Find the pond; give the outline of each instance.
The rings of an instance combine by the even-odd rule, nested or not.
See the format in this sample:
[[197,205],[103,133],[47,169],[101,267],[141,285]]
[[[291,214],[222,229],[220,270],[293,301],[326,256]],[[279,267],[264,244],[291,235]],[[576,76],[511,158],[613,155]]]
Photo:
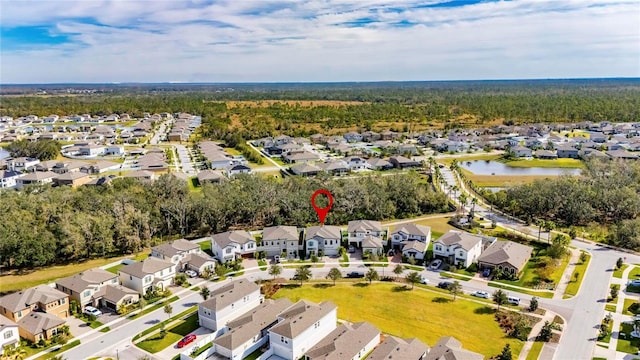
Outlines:
[[0,159],[2,159],[6,158],[10,156],[9,152],[8,152],[5,150],[0,148]]
[[550,176],[569,175],[577,175],[580,173],[580,169],[557,168],[541,168],[533,167],[529,168],[511,167],[501,162],[484,160],[475,160],[471,161],[460,161],[459,166],[477,175],[512,175],[516,176],[525,175],[546,175]]

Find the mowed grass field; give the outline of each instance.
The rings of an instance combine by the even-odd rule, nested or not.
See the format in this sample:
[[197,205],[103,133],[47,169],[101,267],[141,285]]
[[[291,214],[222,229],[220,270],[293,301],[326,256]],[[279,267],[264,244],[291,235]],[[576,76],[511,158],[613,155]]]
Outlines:
[[329,300],[335,303],[338,308],[338,318],[352,322],[367,321],[379,328],[382,332],[402,337],[416,337],[432,347],[442,336],[453,336],[462,342],[464,348],[483,354],[486,358],[500,354],[506,343],[509,343],[516,359],[522,348],[523,342],[506,336],[494,318],[494,311],[485,305],[458,298],[455,302],[449,301],[452,297],[448,295],[434,293],[416,288],[409,291],[399,291],[395,288],[402,285],[395,283],[376,283],[366,286],[350,283],[338,283],[335,287],[319,288],[308,284],[301,287],[280,289],[273,298],[288,298],[295,302],[302,299],[318,302]]
[[584,168],[585,166],[584,162],[580,160],[576,159],[564,158],[553,160],[539,159],[521,160],[517,160],[505,162],[505,164],[510,167],[527,168],[531,167],[544,168]]
[[522,175],[518,176],[510,175],[477,175],[465,169],[460,169],[477,187],[506,187],[530,183],[534,182],[535,180],[553,178],[553,176],[545,175]]

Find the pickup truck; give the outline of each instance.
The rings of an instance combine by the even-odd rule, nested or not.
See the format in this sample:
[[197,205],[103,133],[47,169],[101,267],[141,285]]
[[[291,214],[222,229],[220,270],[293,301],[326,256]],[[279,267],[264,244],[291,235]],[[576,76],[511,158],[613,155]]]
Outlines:
[[364,276],[364,274],[360,272],[354,271],[346,274],[346,277],[349,278],[363,278]]

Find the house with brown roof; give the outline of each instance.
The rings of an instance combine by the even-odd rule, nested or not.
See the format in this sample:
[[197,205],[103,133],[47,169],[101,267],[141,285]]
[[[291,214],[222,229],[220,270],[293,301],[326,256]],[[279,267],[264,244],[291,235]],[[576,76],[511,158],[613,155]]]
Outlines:
[[319,167],[312,164],[303,163],[301,164],[295,165],[290,167],[290,170],[293,174],[305,177],[314,176],[315,176],[323,170]]
[[119,285],[118,279],[117,275],[99,268],[95,268],[84,271],[72,276],[56,280],[56,289],[68,295],[71,299],[76,301],[83,310],[85,306],[101,307],[100,301],[102,298],[94,296],[104,287],[110,285]]
[[443,259],[450,264],[466,268],[478,260],[484,248],[485,248],[497,238],[477,235],[461,231],[451,230],[434,242],[433,253],[435,258]]
[[389,238],[390,238],[392,247],[397,249],[401,249],[403,245],[403,242],[414,240],[429,244],[431,240],[431,230],[429,226],[419,225],[412,223],[405,223],[397,226],[391,234]]
[[483,360],[485,356],[468,350],[462,348],[462,343],[453,337],[442,337],[429,352],[424,360]]
[[171,285],[176,274],[176,265],[171,262],[154,257],[149,257],[141,261],[132,263],[119,269],[118,276],[122,285],[126,287],[134,290],[143,295],[147,292],[153,289],[164,290]]
[[288,259],[298,258],[298,251],[300,250],[299,241],[300,236],[296,226],[274,226],[265,228],[263,229],[261,245],[257,248],[258,251],[265,251],[267,256],[272,256],[285,254]]
[[306,352],[306,359],[311,360],[339,360],[346,359],[359,360],[365,358],[374,347],[380,343],[380,331],[374,326],[367,322],[360,322],[356,323],[343,323],[326,336]]
[[244,230],[235,230],[216,234],[211,237],[211,249],[216,259],[222,263],[235,260],[239,257],[248,257],[253,255],[257,250],[257,246],[256,239],[248,232]]
[[68,172],[58,175],[52,179],[55,186],[68,186],[75,187],[83,185],[91,181],[91,179],[87,173],[81,172],[72,172]]
[[58,175],[50,171],[42,172],[36,171],[27,174],[23,176],[16,179],[16,188],[21,190],[24,186],[33,185],[44,185],[53,183],[53,179]]
[[532,247],[510,241],[496,241],[485,250],[478,259],[478,265],[482,268],[488,268],[492,269],[496,268],[512,274],[519,275],[531,257],[533,249]]
[[58,334],[62,333],[62,329],[66,322],[65,320],[49,313],[37,312],[32,312],[18,320],[19,336],[35,343],[41,340],[48,340]]
[[198,171],[197,177],[198,181],[201,185],[205,183],[219,183],[225,180],[226,179],[224,175],[219,171],[211,170],[203,170],[199,172]]
[[287,163],[299,163],[312,162],[320,160],[320,158],[317,154],[306,151],[292,153],[294,152],[283,155],[283,161]]
[[278,315],[293,304],[289,299],[282,298],[277,300],[267,299],[261,304],[254,308],[244,315],[234,320],[227,323],[228,332],[216,338],[213,342],[216,352],[220,355],[230,359],[243,359],[259,348],[265,345],[268,341],[268,330],[278,323]]
[[424,359],[429,351],[429,347],[425,344],[416,338],[408,339],[404,339],[392,336],[386,336],[383,342],[374,349],[367,358],[367,360],[387,360],[391,359],[396,360],[419,360]]
[[305,234],[305,247],[307,256],[315,255],[319,255],[320,251],[327,256],[337,256],[339,247],[341,246],[342,234],[341,230],[338,226],[325,225],[320,226],[313,226],[306,229]]
[[286,359],[299,359],[310,349],[328,335],[336,328],[337,318],[337,308],[334,303],[327,301],[316,304],[306,300],[300,300],[283,312],[278,316],[279,322],[278,324],[269,329],[269,337],[270,351],[276,356]]
[[389,161],[390,163],[394,165],[394,167],[402,169],[411,168],[421,167],[422,165],[419,161],[413,160],[400,155],[396,156],[392,156]]
[[363,238],[361,242],[362,254],[372,254],[381,255],[384,249],[382,239],[376,236],[368,235]]
[[0,313],[16,323],[30,313],[36,311],[45,312],[60,318],[65,318],[69,316],[69,306],[68,295],[53,288],[46,285],[40,285],[35,287],[13,293],[0,298]]
[[234,281],[219,288],[211,292],[209,299],[203,302],[198,305],[198,313],[199,325],[212,330],[219,335],[225,332],[228,323],[246,314],[252,309],[258,306],[264,301],[264,297],[260,292],[260,287],[253,282],[246,279]]

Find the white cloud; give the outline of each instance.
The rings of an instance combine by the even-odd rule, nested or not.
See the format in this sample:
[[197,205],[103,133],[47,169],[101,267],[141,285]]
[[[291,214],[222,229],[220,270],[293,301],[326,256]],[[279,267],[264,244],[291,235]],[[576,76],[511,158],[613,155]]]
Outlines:
[[[636,0],[605,1],[591,0],[548,1],[530,0],[486,2],[464,7],[415,7],[420,4],[436,3],[442,1],[384,0],[330,0],[286,1],[228,0],[212,2],[138,1],[123,1],[38,2],[2,1],[0,11],[3,29],[16,26],[49,25],[55,33],[68,34],[72,42],[48,46],[43,44],[3,50],[0,79],[3,83],[26,82],[199,81],[340,81],[583,77],[640,76],[640,29],[639,6]],[[360,27],[347,24],[366,18],[376,21]],[[420,24],[415,26],[397,27],[401,21]]]

